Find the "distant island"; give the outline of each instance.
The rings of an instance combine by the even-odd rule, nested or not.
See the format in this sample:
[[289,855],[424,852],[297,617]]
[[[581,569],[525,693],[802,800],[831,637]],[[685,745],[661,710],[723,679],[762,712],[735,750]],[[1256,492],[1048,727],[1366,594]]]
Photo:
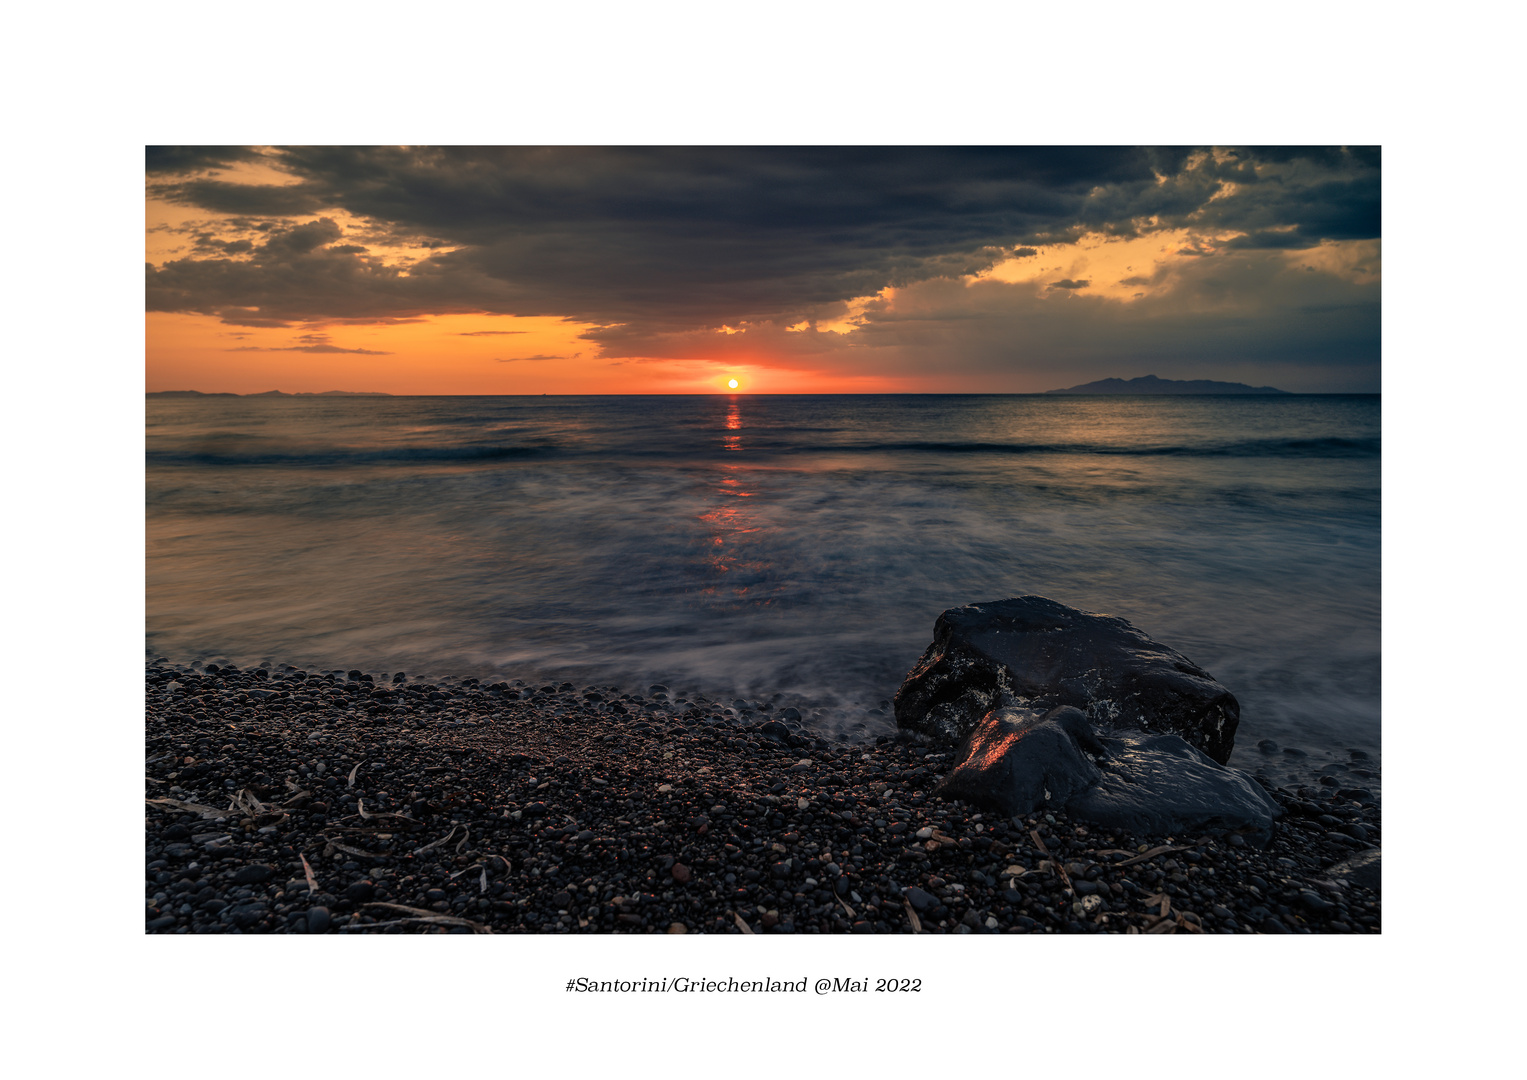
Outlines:
[[1146,375],[1132,379],[1109,378],[1064,389],[1046,391],[1047,394],[1146,394],[1165,395],[1188,394],[1285,394],[1288,392],[1270,387],[1254,387],[1241,383],[1206,380],[1181,380],[1161,379],[1153,375]]
[[146,396],[181,397],[232,396],[265,397],[308,396],[393,396],[382,392],[363,392],[336,390],[321,392],[303,392],[289,393],[277,390],[248,394],[236,394],[228,392],[204,392],[192,390],[146,392]]

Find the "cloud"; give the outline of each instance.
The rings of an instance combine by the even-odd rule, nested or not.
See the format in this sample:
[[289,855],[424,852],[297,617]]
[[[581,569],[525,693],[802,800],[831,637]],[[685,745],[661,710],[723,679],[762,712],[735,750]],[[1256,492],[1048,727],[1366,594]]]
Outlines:
[[250,147],[206,146],[192,147],[176,146],[145,146],[145,170],[149,175],[162,174],[182,174],[230,165],[238,162],[256,160],[262,155]]
[[542,361],[549,360],[570,359],[565,355],[538,354],[533,356],[502,358],[495,358],[498,363],[510,363],[524,361]]
[[457,336],[468,336],[473,337],[524,334],[529,332],[522,330],[481,330],[483,331],[457,332]]
[[344,348],[326,344],[299,346],[244,346],[224,351],[239,352],[280,352],[284,351],[323,354],[393,355],[387,351],[371,350],[360,348]]
[[298,336],[299,344],[284,346],[243,346],[226,350],[232,352],[279,352],[283,351],[326,354],[391,355],[391,352],[356,348],[345,348],[333,345],[326,334],[311,333]]
[[[1376,150],[1343,147],[1234,149],[965,147],[405,148],[313,147],[269,151],[261,160],[287,175],[285,184],[237,184],[193,175],[189,162],[225,160],[209,152],[166,159],[151,195],[242,221],[249,238],[209,240],[248,248],[206,246],[146,270],[149,309],[214,314],[238,326],[411,319],[450,313],[553,316],[587,324],[606,357],[660,355],[654,345],[681,347],[691,355],[741,356],[766,346],[782,355],[865,344],[864,331],[771,333],[769,327],[828,325],[846,315],[848,302],[968,279],[1006,260],[1067,252],[1083,236],[1136,237],[1187,230],[1195,240],[1172,255],[1173,267],[1238,253],[1268,256],[1377,239],[1380,234],[1380,156]],[[1067,293],[1077,302],[1098,271],[1062,258],[1065,277],[1033,295]],[[1131,279],[1158,290],[1183,288],[1194,277],[1157,271]],[[867,314],[866,326],[915,333],[887,310]],[[724,344],[713,328],[747,324],[749,331]],[[947,320],[998,319],[998,315],[950,311]],[[406,250],[423,257],[406,260],[385,253]],[[1258,300],[1238,299],[1256,315]],[[1064,319],[1083,317],[1070,303]],[[1143,307],[1117,318],[1143,318]],[[473,331],[465,337],[517,332]]]
[[281,216],[316,212],[329,204],[311,189],[301,185],[291,186],[235,183],[211,179],[199,179],[180,182],[162,182],[149,185],[149,194],[169,202],[225,214],[268,216]]

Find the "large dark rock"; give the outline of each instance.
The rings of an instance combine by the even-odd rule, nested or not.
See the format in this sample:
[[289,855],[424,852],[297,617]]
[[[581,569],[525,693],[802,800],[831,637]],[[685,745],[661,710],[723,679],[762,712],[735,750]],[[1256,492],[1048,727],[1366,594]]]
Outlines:
[[934,639],[896,694],[895,713],[899,727],[918,731],[946,744],[961,741],[992,709],[1016,706],[1040,713],[1064,704],[1081,709],[1098,728],[1178,735],[1222,765],[1230,757],[1239,716],[1239,704],[1228,690],[1181,654],[1153,640],[1121,618],[1082,612],[1037,595],[947,609],[936,621]]
[[1138,835],[1242,832],[1254,843],[1265,844],[1280,810],[1263,789],[1245,774],[1222,766],[1177,736],[1124,731],[1098,737],[1080,709],[1062,705],[1043,714],[1019,708],[995,709],[984,718],[966,740],[952,769],[936,791],[1011,816],[1058,808],[1076,819]]

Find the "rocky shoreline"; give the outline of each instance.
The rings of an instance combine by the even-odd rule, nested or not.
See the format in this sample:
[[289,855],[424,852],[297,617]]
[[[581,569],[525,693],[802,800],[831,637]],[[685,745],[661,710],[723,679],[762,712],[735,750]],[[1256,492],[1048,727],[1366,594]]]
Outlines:
[[1240,836],[1133,836],[1080,824],[1057,812],[1008,818],[931,794],[955,755],[907,732],[866,745],[832,744],[805,731],[796,712],[759,700],[719,703],[653,686],[640,695],[605,687],[423,679],[396,674],[172,665],[160,658],[146,667],[146,930],[150,933],[1375,933],[1381,930],[1380,809],[1375,796],[1326,776],[1318,786],[1269,791],[1283,812],[1265,849]]

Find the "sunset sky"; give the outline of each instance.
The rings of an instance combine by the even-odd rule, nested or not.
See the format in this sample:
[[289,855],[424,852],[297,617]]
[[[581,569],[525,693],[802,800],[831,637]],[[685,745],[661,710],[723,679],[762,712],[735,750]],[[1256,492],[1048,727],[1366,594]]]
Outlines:
[[680,393],[747,392],[1038,392],[1107,377],[1211,378],[1306,392],[1378,392],[1380,384],[1380,154],[1376,148],[389,148],[148,147],[146,158],[146,378],[148,391],[379,391],[400,394]]

